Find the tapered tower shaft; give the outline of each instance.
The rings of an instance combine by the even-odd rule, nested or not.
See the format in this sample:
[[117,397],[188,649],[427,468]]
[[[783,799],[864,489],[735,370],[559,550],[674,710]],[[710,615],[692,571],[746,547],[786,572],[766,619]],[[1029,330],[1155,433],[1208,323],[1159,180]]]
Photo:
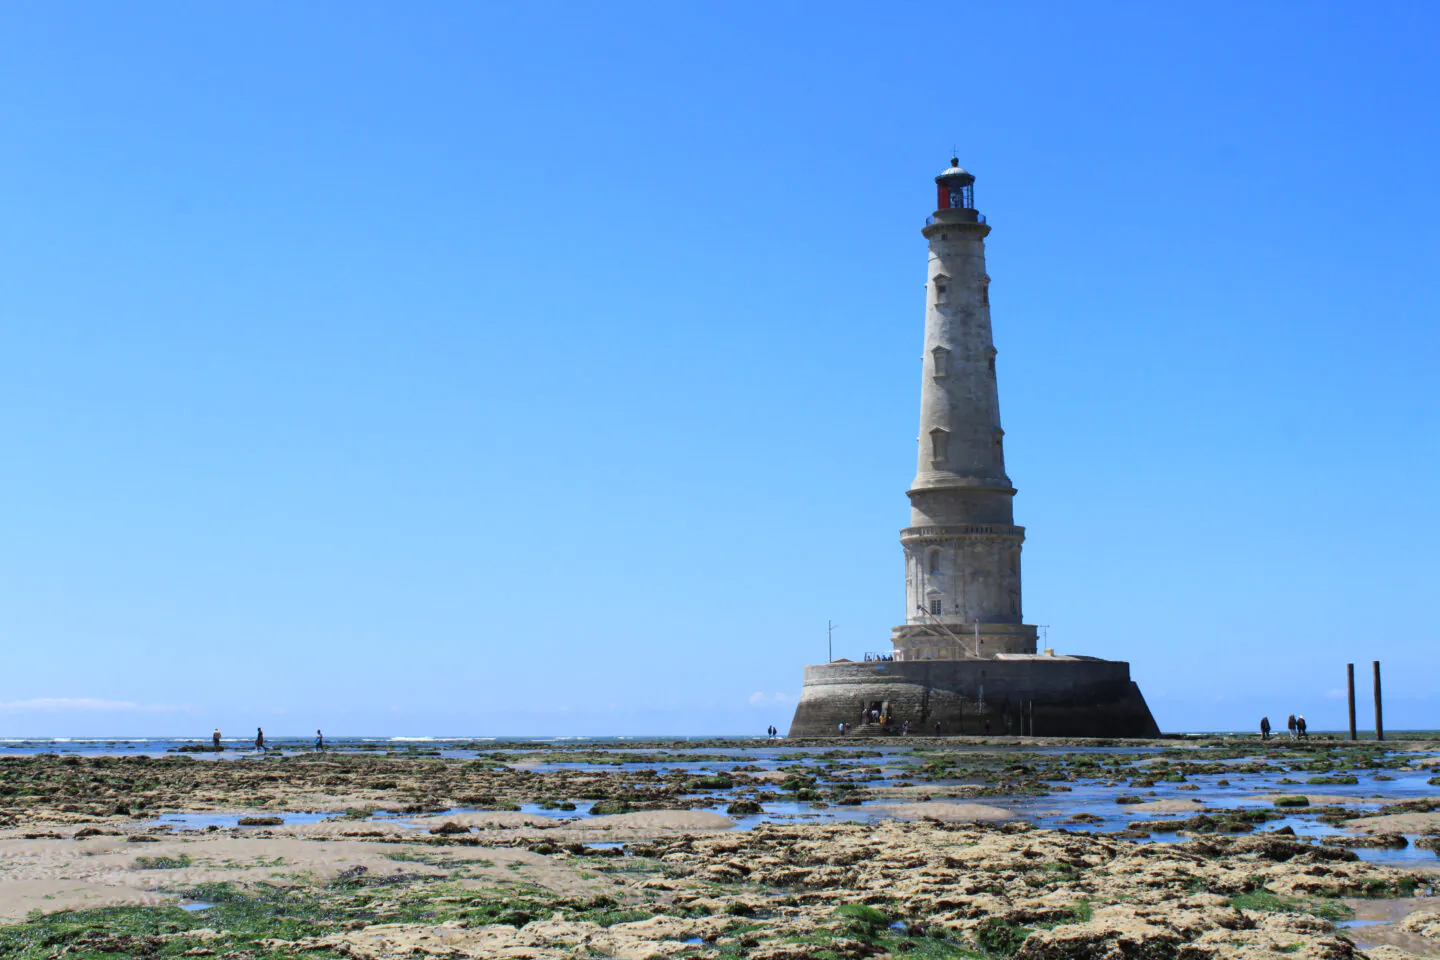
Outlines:
[[984,244],[990,228],[973,205],[973,176],[953,164],[937,178],[938,208],[922,230],[929,244],[917,475],[910,491],[912,523],[901,535],[907,566],[907,625],[895,629],[893,640],[902,659],[949,659],[1035,652],[1035,629],[1022,623],[1020,556],[1025,530],[1013,524],[1013,487],[1006,474]]

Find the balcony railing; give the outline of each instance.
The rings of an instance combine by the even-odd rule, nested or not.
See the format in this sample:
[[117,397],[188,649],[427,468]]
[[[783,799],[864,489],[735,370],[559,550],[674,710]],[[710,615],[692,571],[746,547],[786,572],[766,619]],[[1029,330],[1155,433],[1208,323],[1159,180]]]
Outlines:
[[1016,538],[1024,536],[1024,527],[1014,525],[994,524],[965,524],[955,525],[913,527],[902,529],[900,533],[902,541],[918,539],[947,539],[977,536],[982,537],[999,537]]

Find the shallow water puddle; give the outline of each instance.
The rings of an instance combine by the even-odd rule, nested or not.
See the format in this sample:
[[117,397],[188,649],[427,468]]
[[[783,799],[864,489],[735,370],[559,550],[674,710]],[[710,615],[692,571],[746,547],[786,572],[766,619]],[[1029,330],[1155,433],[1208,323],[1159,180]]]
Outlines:
[[248,811],[239,813],[166,813],[141,825],[148,828],[171,828],[185,830],[202,830],[212,827],[219,829],[237,828],[242,829],[261,829],[275,824],[241,824],[239,820],[249,818],[280,818],[284,825],[308,824],[322,821],[336,815],[328,812],[296,812]]

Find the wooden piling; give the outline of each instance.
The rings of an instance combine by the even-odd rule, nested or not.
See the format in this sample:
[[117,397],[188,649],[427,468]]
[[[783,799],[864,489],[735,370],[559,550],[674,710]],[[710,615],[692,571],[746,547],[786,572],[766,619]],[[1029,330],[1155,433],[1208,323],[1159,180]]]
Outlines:
[[1380,661],[1373,661],[1373,675],[1376,741],[1384,741],[1382,699],[1381,676]]
[[1354,664],[1349,662],[1347,669],[1348,706],[1349,728],[1349,739],[1355,742],[1358,738],[1357,734],[1355,688]]

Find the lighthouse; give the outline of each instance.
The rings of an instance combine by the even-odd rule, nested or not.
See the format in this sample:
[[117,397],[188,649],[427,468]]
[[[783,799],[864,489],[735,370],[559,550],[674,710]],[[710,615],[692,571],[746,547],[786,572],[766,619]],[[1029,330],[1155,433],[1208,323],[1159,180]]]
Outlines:
[[907,730],[949,736],[982,735],[1093,737],[1155,737],[1160,732],[1126,662],[1036,648],[1036,628],[1023,622],[1020,557],[1026,530],[1014,523],[1015,488],[1006,472],[985,246],[991,228],[975,204],[975,178],[954,159],[936,178],[936,208],[920,230],[928,245],[916,473],[909,490],[910,522],[899,534],[905,562],[905,621],[891,631],[889,652],[807,666],[789,736],[895,736]]
[[997,381],[997,353],[993,341],[984,241],[991,229],[974,205],[974,177],[953,160],[936,178],[938,206],[921,231],[928,244],[917,473],[909,491],[912,523],[900,533],[906,564],[906,622],[891,634],[897,660],[980,658],[1005,653],[1035,654],[1037,629],[1022,623],[1020,570],[1024,528],[1013,524],[1014,487],[1006,473]]

